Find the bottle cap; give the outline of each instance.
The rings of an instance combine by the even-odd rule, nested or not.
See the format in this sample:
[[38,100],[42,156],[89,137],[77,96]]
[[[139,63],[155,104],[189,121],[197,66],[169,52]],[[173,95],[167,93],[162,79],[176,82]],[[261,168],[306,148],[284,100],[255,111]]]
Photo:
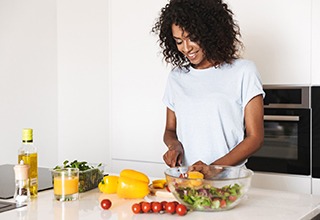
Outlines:
[[29,165],[24,164],[23,160],[21,160],[20,163],[14,166],[15,178],[17,180],[25,180],[29,178]]
[[24,128],[22,132],[22,140],[25,141],[32,141],[33,139],[33,130],[30,128]]

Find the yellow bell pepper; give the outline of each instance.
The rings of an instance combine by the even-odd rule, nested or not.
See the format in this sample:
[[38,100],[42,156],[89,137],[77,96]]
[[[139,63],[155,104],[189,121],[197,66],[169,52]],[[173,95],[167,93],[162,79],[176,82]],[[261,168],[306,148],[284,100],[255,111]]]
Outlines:
[[188,177],[188,178],[193,179],[203,179],[204,178],[204,174],[200,173],[202,172],[196,171],[190,171],[187,173]]
[[140,181],[146,182],[148,185],[150,180],[149,180],[148,176],[141,172],[135,170],[129,169],[125,169],[120,172],[120,177],[126,177],[133,178]]
[[192,186],[196,186],[197,187],[203,184],[204,174],[200,173],[202,172],[195,171],[192,171],[188,172],[188,178],[191,179],[190,182],[192,185]]
[[109,194],[113,194],[117,192],[118,180],[119,177],[118,176],[108,175],[109,176],[104,176],[104,177],[98,185],[99,190],[104,193]]
[[157,180],[153,180],[152,183],[153,188],[157,189],[161,189],[165,188],[166,184],[166,180],[164,179],[155,179]]
[[121,198],[133,199],[138,198],[143,198],[147,195],[149,194],[149,188],[147,183],[136,179],[124,176],[120,176],[118,180],[118,182],[117,195]]

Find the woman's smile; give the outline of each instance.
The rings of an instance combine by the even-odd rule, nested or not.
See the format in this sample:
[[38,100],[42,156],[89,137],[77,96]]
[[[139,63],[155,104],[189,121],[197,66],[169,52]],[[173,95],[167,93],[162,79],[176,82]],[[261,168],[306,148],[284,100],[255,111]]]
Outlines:
[[210,62],[208,60],[205,56],[205,54],[203,50],[198,43],[191,40],[188,33],[179,26],[174,24],[172,26],[172,31],[173,37],[176,42],[177,48],[181,53],[185,55],[195,69],[202,69],[207,68],[212,66],[214,65]]

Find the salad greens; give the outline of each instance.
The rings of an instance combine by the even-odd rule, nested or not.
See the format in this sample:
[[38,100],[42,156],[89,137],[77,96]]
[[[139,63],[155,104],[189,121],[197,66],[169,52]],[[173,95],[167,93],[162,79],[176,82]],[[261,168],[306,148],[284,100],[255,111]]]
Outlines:
[[234,184],[232,185],[228,185],[221,188],[217,188],[209,185],[205,185],[200,188],[196,189],[191,187],[177,187],[174,193],[182,200],[188,205],[192,206],[196,210],[224,209],[228,209],[230,205],[236,201],[241,197],[241,186],[238,184]]
[[[70,162],[67,160],[65,160],[62,167],[57,165],[54,169],[69,168],[77,168],[80,170],[78,171],[83,171],[94,168],[93,166],[89,165],[88,164],[88,163],[84,161],[80,162],[79,162],[76,160],[72,161],[74,162]],[[96,166],[98,167],[102,166],[102,163],[101,163]]]

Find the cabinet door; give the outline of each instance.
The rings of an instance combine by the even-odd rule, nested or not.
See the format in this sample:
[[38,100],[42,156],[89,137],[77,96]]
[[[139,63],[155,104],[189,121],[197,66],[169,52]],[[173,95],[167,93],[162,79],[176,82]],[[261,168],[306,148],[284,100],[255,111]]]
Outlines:
[[318,178],[312,178],[312,194],[315,195],[320,195],[320,179]]
[[[157,43],[157,37],[150,33],[153,25],[161,9],[167,2],[166,0],[158,1],[143,0],[135,1],[126,1],[110,0],[110,20],[109,27],[110,43],[110,92],[111,96],[110,108],[111,112],[110,119],[111,141],[110,145],[112,168],[115,172],[121,165],[125,166],[142,169],[141,171],[146,171],[163,163],[162,156],[166,149],[162,139],[164,130],[165,118],[165,107],[162,100],[166,80],[169,70],[162,62],[162,56],[159,55],[159,49]],[[161,173],[163,176],[163,168]]]
[[242,0],[227,0],[231,8],[240,27],[245,48],[244,57],[252,60],[256,63],[261,74],[263,83],[266,84],[310,84],[311,80],[311,7],[311,0]]
[[311,59],[312,67],[312,84],[315,85],[320,85],[320,1],[318,0],[313,0],[312,3],[312,61]]

